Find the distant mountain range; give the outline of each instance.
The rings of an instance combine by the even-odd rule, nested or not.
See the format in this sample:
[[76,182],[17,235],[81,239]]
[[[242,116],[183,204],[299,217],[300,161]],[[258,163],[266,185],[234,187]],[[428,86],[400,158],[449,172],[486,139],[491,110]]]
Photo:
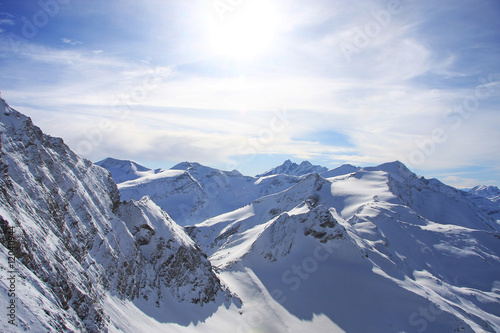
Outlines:
[[282,165],[255,177],[245,176],[236,171],[223,171],[215,169],[193,162],[182,162],[167,170],[158,170],[154,171],[131,161],[108,158],[96,163],[110,171],[118,184],[122,198],[126,200],[139,200],[147,194],[152,200],[169,213],[176,222],[182,225],[194,224],[215,216],[238,208],[260,197],[282,191],[299,182],[301,177],[313,173],[319,173],[326,178],[339,176],[355,172],[360,169],[350,165],[345,165],[329,170],[325,167],[315,166],[305,160],[299,165],[288,160]]
[[474,187],[467,192],[471,194],[471,195],[485,198],[494,202],[500,202],[500,190],[498,187],[494,186],[488,186],[480,185],[475,187]]
[[500,189],[495,186],[487,186],[481,185],[472,188],[466,192],[469,199],[473,202],[486,214],[496,221],[500,221]]
[[95,164],[78,156],[60,139],[47,136],[26,117],[10,107],[0,98],[0,271],[0,298],[3,309],[0,331],[8,332],[379,332],[500,332],[500,206],[497,187],[477,187],[469,191],[461,191],[435,180],[419,177],[398,161],[365,168],[345,165],[330,170],[305,161],[299,164],[287,160],[284,164],[255,177],[243,175],[237,171],[222,171],[193,162],[183,162],[167,170],[152,170],[131,161],[108,158]]

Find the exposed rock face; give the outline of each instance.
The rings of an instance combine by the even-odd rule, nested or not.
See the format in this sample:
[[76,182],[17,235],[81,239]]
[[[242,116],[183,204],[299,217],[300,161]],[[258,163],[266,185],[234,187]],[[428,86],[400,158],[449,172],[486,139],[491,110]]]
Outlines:
[[175,299],[196,303],[203,303],[214,301],[216,295],[220,288],[220,281],[211,269],[211,265],[206,256],[201,250],[170,217],[148,197],[137,202],[133,200],[120,206],[118,210],[118,215],[124,221],[134,237],[135,242],[144,257],[144,261],[153,274],[153,279],[146,279],[144,284],[137,288],[137,296],[150,300],[154,300],[156,304],[160,304],[164,298],[161,287],[166,287]]
[[[14,250],[21,284],[28,285],[36,281],[34,290],[44,309],[35,315],[42,322],[52,322],[50,330],[102,332],[106,330],[108,320],[101,303],[104,296],[110,293],[131,300],[142,298],[149,300],[160,308],[165,301],[204,303],[212,301],[222,288],[205,255],[170,217],[147,198],[139,202],[121,203],[119,191],[109,172],[76,155],[64,144],[63,140],[46,135],[27,117],[12,109],[0,98],[0,208],[2,255],[7,255],[7,232],[14,229]],[[18,318],[20,326],[29,329],[30,322],[20,313]],[[30,295],[20,296],[20,302],[29,302]]]

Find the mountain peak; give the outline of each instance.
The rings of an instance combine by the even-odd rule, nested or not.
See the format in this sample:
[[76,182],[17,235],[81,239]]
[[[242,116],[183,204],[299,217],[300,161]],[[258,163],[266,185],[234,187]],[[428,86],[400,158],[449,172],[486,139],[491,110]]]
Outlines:
[[354,166],[350,164],[345,164],[340,166],[322,173],[321,172],[321,176],[324,178],[329,178],[350,174],[358,171],[362,168]]
[[394,162],[390,162],[384,163],[375,167],[371,167],[363,168],[364,170],[371,171],[382,171],[386,172],[392,176],[394,178],[406,178],[410,176],[415,174],[406,167],[406,165],[399,161],[392,161]]
[[486,198],[495,202],[500,202],[500,190],[498,187],[489,185],[479,185],[474,187],[467,192],[469,193],[476,196]]
[[407,168],[401,161],[397,160],[396,161],[388,162],[378,165],[377,168],[383,169],[381,168],[390,169],[399,169],[403,168],[407,169]]
[[135,162],[130,160],[122,160],[109,157],[100,161],[93,163],[107,170],[112,174],[113,178],[117,184],[127,181],[136,179],[141,177],[149,173],[153,173],[156,172]]
[[279,166],[269,170],[262,174],[257,175],[256,177],[264,177],[273,175],[284,174],[294,176],[303,176],[309,174],[313,172],[320,173],[327,171],[328,169],[324,167],[317,165],[313,165],[307,161],[303,161],[300,165],[291,161],[289,158],[283,164]]
[[129,166],[135,170],[138,171],[148,171],[152,169],[150,169],[130,160],[122,160],[109,157],[108,157],[104,159],[93,164],[96,164],[100,166],[105,168],[114,167],[122,167]]
[[497,193],[500,192],[500,190],[497,186],[489,185],[479,185],[472,188],[471,191],[485,191],[493,193]]
[[194,169],[197,169],[204,166],[196,162],[190,162],[186,161],[177,164],[169,169],[172,170],[186,170],[186,171]]
[[13,109],[9,105],[4,99],[0,98],[0,117],[4,125],[9,125],[12,127],[24,126],[23,123],[32,124],[31,118]]

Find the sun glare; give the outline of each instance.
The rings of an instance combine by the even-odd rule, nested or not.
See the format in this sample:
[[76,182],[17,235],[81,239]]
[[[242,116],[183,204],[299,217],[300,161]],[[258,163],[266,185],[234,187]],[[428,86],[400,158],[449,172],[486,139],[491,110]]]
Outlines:
[[234,7],[227,7],[223,13],[214,19],[210,35],[213,52],[217,55],[223,56],[235,59],[245,59],[252,58],[263,55],[268,52],[271,45],[278,32],[279,20],[278,11],[272,6],[262,1],[248,1]]

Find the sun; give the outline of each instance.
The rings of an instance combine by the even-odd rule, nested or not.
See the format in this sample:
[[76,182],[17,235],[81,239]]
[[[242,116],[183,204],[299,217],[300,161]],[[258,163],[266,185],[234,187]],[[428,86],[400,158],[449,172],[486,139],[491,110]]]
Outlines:
[[210,33],[210,38],[212,50],[216,55],[236,59],[249,59],[264,55],[269,52],[273,42],[278,32],[279,24],[279,13],[274,6],[264,1],[254,1],[244,1],[238,6],[232,7],[228,7],[223,16],[219,15],[213,20]]

